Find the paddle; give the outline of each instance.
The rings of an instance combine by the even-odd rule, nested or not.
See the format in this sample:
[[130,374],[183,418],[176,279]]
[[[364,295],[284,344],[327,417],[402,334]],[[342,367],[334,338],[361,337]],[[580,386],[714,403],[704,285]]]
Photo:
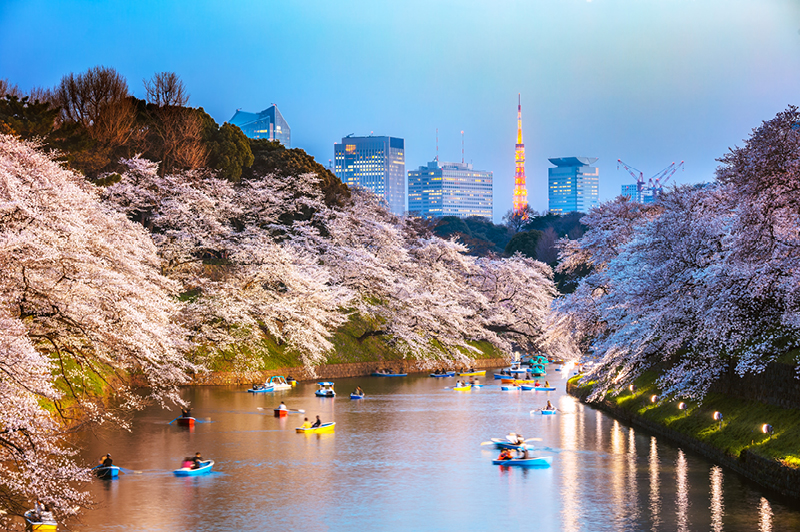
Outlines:
[[297,414],[301,414],[305,413],[305,410],[301,409],[297,409],[299,410],[289,410],[288,413]]
[[173,422],[182,417],[182,415],[181,415],[177,417],[168,423],[168,425],[171,425]]
[[536,437],[532,438],[528,438],[524,440],[524,442],[535,441],[543,441],[543,439],[541,438]]
[[120,467],[118,466],[121,472],[125,473],[136,474],[142,474],[142,471],[134,470],[130,470],[126,468]]

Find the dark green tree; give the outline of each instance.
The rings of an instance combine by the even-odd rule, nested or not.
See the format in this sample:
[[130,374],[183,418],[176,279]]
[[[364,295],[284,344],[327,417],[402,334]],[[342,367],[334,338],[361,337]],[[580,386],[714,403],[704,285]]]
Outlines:
[[46,138],[53,132],[60,109],[56,107],[52,108],[49,103],[36,100],[31,102],[28,96],[20,98],[13,95],[7,95],[0,99],[0,132],[17,135],[25,139],[36,137]]
[[243,167],[250,167],[254,161],[254,157],[250,147],[249,140],[238,127],[226,122],[220,128],[202,108],[198,110],[208,119],[204,121],[204,137],[208,151],[208,167],[217,170],[219,177],[230,181],[237,182],[241,179]]
[[537,259],[537,247],[544,234],[542,231],[536,230],[517,232],[509,241],[505,249],[505,254],[510,256],[516,252],[518,252],[530,258]]

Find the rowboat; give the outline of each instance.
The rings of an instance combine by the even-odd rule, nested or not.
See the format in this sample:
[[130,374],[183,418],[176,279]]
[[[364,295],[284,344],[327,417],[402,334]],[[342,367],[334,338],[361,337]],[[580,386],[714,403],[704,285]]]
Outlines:
[[98,466],[93,469],[95,476],[102,479],[108,479],[115,478],[119,476],[119,467],[115,466]]
[[175,476],[195,476],[204,474],[210,472],[215,462],[212,460],[209,460],[200,462],[201,466],[197,468],[185,467],[174,470],[173,472]]
[[544,387],[540,386],[538,387],[534,387],[534,390],[539,391],[555,391],[556,389],[556,387]]
[[461,386],[456,386],[452,388],[455,391],[467,391],[471,389],[471,385],[470,384],[466,384]]
[[370,375],[380,377],[403,377],[407,376],[407,373],[398,373],[378,372],[374,372]]
[[190,427],[194,427],[196,419],[193,417],[182,417],[184,416],[177,418],[177,425],[181,426]]
[[516,391],[520,390],[520,386],[514,385],[502,385],[501,388],[502,391]]
[[481,388],[485,386],[485,384],[471,384],[470,386],[473,388]]
[[354,400],[359,399],[363,399],[365,396],[365,394],[350,393],[350,398]]
[[539,467],[550,467],[553,457],[547,456],[545,457],[537,457],[524,459],[522,458],[513,458],[505,460],[494,460],[491,462],[495,465],[506,466]]
[[535,385],[537,381],[535,380],[527,379],[501,378],[501,384],[509,384],[520,385],[524,384],[531,385]]
[[507,439],[495,438],[491,438],[491,440],[495,445],[495,447],[501,449],[506,448],[515,450],[525,448],[529,449],[533,449],[533,447],[525,444],[516,444],[511,442]]
[[335,426],[335,422],[327,422],[329,423],[324,423],[317,427],[305,428],[301,427],[297,427],[296,430],[297,433],[307,433],[305,434],[314,433],[333,433]]
[[274,417],[280,417],[278,418],[287,417],[289,412],[288,409],[275,408],[274,411]]
[[542,376],[546,375],[546,371],[543,365],[541,364],[533,364],[529,370],[532,376]]
[[536,387],[532,385],[526,384],[522,384],[524,385],[520,385],[521,390],[526,391],[531,391],[536,389]]
[[442,373],[432,373],[431,372],[430,377],[438,378],[449,377],[453,377],[456,375],[454,371],[448,371],[450,372]]
[[265,384],[268,388],[270,385],[274,391],[283,390],[287,390],[292,388],[291,384],[287,382],[286,378],[282,376],[271,376]]
[[530,411],[531,414],[554,415],[558,412],[556,410],[535,409],[535,410]]
[[37,516],[35,510],[32,509],[25,512],[24,516],[26,523],[26,531],[47,532],[55,532],[57,529],[57,522],[52,518],[52,514],[49,512],[42,512],[41,516]]
[[478,371],[464,372],[458,373],[458,376],[484,376],[486,372],[485,370],[480,370],[482,371]]
[[252,393],[259,393],[274,392],[275,390],[276,389],[272,386],[262,385],[258,384],[260,385],[255,385],[251,388],[247,390],[247,392]]
[[335,392],[333,389],[334,384],[331,382],[317,382],[318,389],[315,391],[315,395],[319,397],[335,397]]

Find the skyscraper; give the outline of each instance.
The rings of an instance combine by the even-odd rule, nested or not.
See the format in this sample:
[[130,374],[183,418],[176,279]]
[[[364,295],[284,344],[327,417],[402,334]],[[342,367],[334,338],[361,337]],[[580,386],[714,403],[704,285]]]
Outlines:
[[629,197],[633,201],[646,204],[654,202],[654,196],[650,190],[644,190],[640,192],[637,184],[621,185],[621,195]]
[[237,110],[229,122],[230,123],[239,127],[248,138],[259,139],[277,140],[287,148],[291,147],[291,131],[289,126],[275,105],[273,105],[268,108],[258,113],[253,113]]
[[410,215],[426,218],[448,216],[466,217],[475,216],[491,218],[493,214],[493,199],[492,194],[493,176],[492,172],[473,169],[472,164],[444,162],[440,163],[435,160],[408,173],[408,210]]
[[524,168],[525,158],[521,120],[521,95],[518,94],[518,124],[517,141],[515,151],[515,183],[513,201],[513,207],[514,213],[523,213],[528,205],[525,172]]
[[349,186],[357,186],[367,189],[384,198],[392,213],[400,215],[405,214],[405,176],[404,139],[384,136],[355,137],[350,136],[342,138],[341,144],[334,144],[334,165],[336,177]]
[[548,160],[557,167],[548,169],[549,193],[549,212],[553,214],[566,214],[572,212],[580,212],[587,213],[590,209],[599,205],[599,169],[591,166],[598,159],[594,157],[567,157],[563,158],[552,158]]

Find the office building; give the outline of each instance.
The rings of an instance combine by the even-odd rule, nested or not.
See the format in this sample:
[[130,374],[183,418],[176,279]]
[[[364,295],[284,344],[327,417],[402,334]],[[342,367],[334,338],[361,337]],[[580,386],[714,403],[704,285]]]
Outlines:
[[621,195],[629,197],[633,201],[646,204],[654,202],[654,197],[651,190],[648,189],[638,190],[639,186],[638,184],[621,185]]
[[489,171],[475,170],[471,164],[433,161],[415,171],[408,171],[408,215],[426,218],[448,216],[466,217],[473,216],[485,217],[491,219],[493,214],[493,173]]
[[556,167],[548,169],[549,201],[549,212],[553,214],[566,214],[572,212],[588,213],[590,209],[599,205],[599,169],[590,165],[598,160],[594,157],[566,157],[548,159]]
[[356,186],[370,190],[385,200],[391,212],[400,216],[405,213],[405,174],[404,139],[384,136],[355,137],[350,136],[342,138],[341,144],[334,144],[334,170],[337,177],[348,186]]
[[239,127],[247,137],[254,139],[266,139],[274,141],[277,140],[287,148],[291,148],[291,130],[289,126],[275,104],[258,113],[253,113],[237,110],[233,117],[228,122]]

